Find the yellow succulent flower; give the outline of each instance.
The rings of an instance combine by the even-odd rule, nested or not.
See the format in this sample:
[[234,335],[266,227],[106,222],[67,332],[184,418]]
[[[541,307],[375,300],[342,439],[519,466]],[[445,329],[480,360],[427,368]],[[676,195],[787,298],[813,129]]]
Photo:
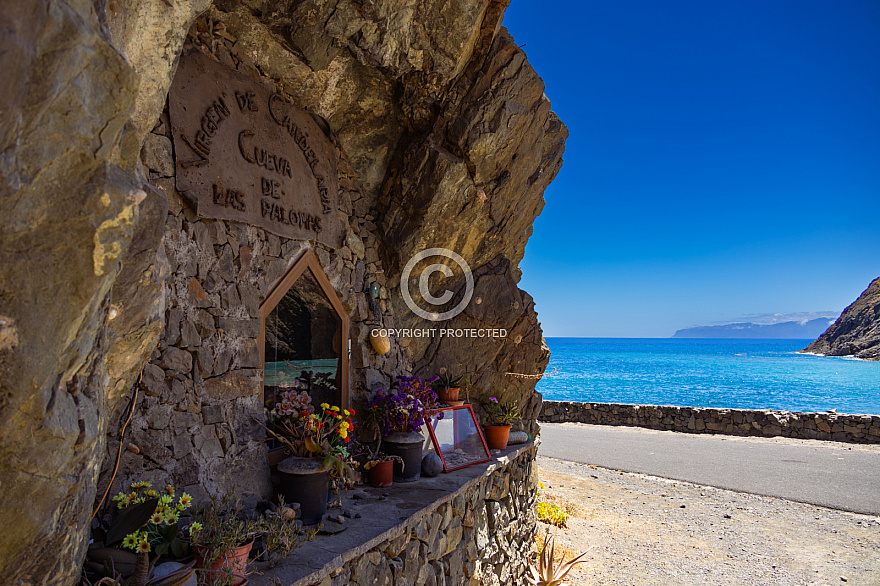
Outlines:
[[178,512],[170,510],[164,514],[164,520],[167,525],[171,525],[177,523],[179,519]]
[[153,498],[154,498],[158,497],[158,493],[155,490],[151,489],[147,491],[146,492],[146,496]]
[[131,549],[135,548],[138,541],[138,531],[127,535],[123,540],[123,547]]
[[157,525],[161,524],[164,521],[165,517],[162,513],[158,512],[154,512],[152,516],[150,518],[150,523]]
[[189,530],[189,532],[191,536],[196,533],[200,532],[203,528],[202,524],[198,522],[194,522],[190,525]]
[[193,497],[190,495],[184,492],[180,498],[179,503],[181,505],[185,508],[188,508],[192,503]]
[[169,495],[164,495],[159,499],[159,503],[162,505],[166,505],[166,506],[172,503],[173,501],[173,497]]
[[166,489],[167,494],[173,497],[175,495],[175,491],[172,485],[168,484],[170,485],[167,485],[165,491]]
[[150,552],[150,545],[145,535],[138,544],[137,549],[138,553],[146,552]]

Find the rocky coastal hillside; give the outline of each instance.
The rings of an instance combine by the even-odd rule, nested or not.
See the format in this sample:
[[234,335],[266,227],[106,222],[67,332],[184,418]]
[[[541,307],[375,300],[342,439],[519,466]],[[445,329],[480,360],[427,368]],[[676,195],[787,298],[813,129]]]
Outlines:
[[852,356],[869,360],[880,360],[880,278],[876,278],[852,305],[846,308],[839,318],[816,340],[802,351],[830,356]]

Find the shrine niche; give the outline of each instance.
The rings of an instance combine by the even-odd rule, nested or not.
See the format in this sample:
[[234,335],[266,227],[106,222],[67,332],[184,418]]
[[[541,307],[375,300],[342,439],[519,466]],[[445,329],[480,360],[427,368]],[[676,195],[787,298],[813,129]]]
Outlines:
[[[306,393],[314,409],[323,403],[348,407],[348,338],[349,318],[328,281],[317,259],[311,251],[307,250],[270,294],[260,309],[261,325],[260,349],[264,367],[263,384],[263,395],[268,424],[272,427],[272,414],[283,392]],[[270,454],[270,462],[274,463],[282,456]],[[269,441],[270,449],[279,447],[275,442]]]
[[196,50],[182,55],[169,95],[169,110],[175,156],[177,189],[201,218],[234,220],[261,227],[279,236],[317,241],[334,249],[341,244],[345,227],[338,214],[337,160],[334,145],[322,128],[326,123],[289,103],[280,94],[269,91],[264,84],[227,67]]

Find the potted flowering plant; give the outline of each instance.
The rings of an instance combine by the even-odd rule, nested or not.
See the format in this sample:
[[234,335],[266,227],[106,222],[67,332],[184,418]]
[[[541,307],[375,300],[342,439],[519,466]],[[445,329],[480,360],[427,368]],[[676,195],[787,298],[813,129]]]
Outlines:
[[335,484],[351,484],[354,471],[351,465],[351,454],[349,447],[354,429],[354,410],[322,403],[319,412],[310,412],[306,409],[296,412],[288,412],[283,403],[276,406],[275,430],[263,426],[268,433],[282,444],[291,455],[277,466],[281,481],[281,492],[288,502],[298,502],[301,506],[302,520],[307,526],[318,523],[326,510],[328,503],[327,495],[332,475]]
[[[129,491],[119,493],[111,499],[119,513],[106,531],[97,530],[87,556],[86,570],[106,575],[105,567],[109,566],[123,575],[132,577],[131,584],[145,584],[148,579],[152,562],[183,559],[189,553],[186,544],[180,537],[178,524],[181,514],[192,505],[192,497],[184,492],[178,497],[170,484],[163,490],[154,490],[150,482],[140,481],[130,484]],[[190,568],[185,568],[178,577],[190,575]]]
[[118,509],[123,510],[134,504],[145,503],[150,499],[158,499],[147,523],[138,529],[127,534],[122,542],[122,547],[137,552],[153,552],[158,556],[165,555],[176,559],[184,557],[185,553],[184,543],[178,538],[179,530],[178,525],[180,514],[192,505],[192,497],[184,492],[175,500],[175,489],[169,484],[160,495],[149,482],[142,481],[131,484],[129,493],[120,492],[112,498]]
[[516,402],[510,402],[500,403],[496,397],[492,396],[483,406],[489,420],[484,424],[485,438],[490,449],[504,449],[507,445],[510,431],[513,422],[520,418],[520,414]]
[[265,554],[271,566],[281,557],[286,556],[303,542],[314,538],[314,533],[299,534],[301,526],[297,523],[291,523],[279,517],[255,517],[246,515],[240,500],[236,497],[234,492],[228,492],[219,497],[211,497],[210,501],[194,508],[192,514],[192,521],[188,530],[198,567],[203,568],[210,578],[206,581],[213,586],[241,585],[246,582],[247,565],[248,557],[256,537],[263,536],[263,542],[266,547]]
[[226,582],[234,585],[243,584],[245,579],[247,560],[257,532],[257,522],[251,519],[242,518],[240,501],[236,500],[229,493],[220,498],[212,497],[210,502],[193,509],[192,521],[188,530],[196,557],[198,566],[213,575],[210,584]]
[[422,447],[425,439],[420,432],[421,428],[433,416],[439,416],[437,409],[437,396],[432,387],[436,377],[423,381],[418,377],[398,377],[391,391],[377,390],[372,399],[367,402],[364,407],[368,419],[372,426],[381,434],[386,454],[400,457],[400,462],[394,462],[394,480],[401,482],[416,481],[420,476]]
[[375,451],[368,447],[368,451],[367,460],[364,465],[364,469],[367,471],[370,485],[374,487],[381,488],[391,487],[393,481],[393,469],[395,462],[399,464],[402,470],[405,468],[405,464],[400,456],[389,454],[379,451],[381,446],[381,439],[380,439]]

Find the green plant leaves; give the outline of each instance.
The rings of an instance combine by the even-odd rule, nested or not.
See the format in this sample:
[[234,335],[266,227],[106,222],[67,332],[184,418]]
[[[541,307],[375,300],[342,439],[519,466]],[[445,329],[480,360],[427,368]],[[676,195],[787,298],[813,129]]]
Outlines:
[[143,502],[127,507],[122,512],[108,531],[106,543],[109,546],[121,541],[125,536],[143,527],[149,520],[158,505],[159,498],[150,498]]

